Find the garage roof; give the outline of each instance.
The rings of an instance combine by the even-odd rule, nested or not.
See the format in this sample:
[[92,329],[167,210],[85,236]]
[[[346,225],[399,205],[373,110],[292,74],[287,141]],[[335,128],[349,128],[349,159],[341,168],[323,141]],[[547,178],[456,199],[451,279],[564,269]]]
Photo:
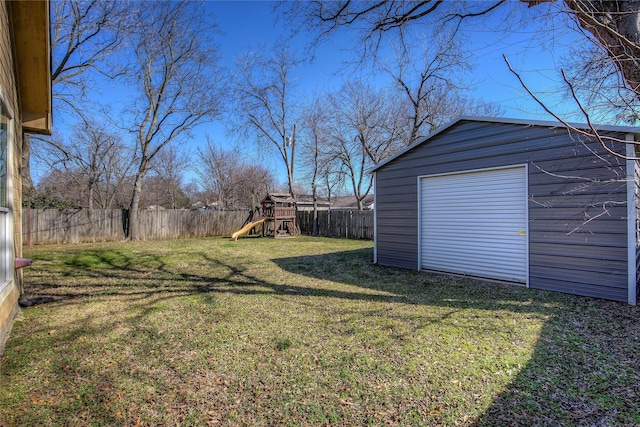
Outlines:
[[[396,159],[414,148],[427,142],[439,134],[461,122],[468,121],[495,123],[513,124],[529,126],[536,126],[556,128],[566,128],[562,123],[555,121],[542,121],[519,119],[513,119],[497,117],[469,116],[460,116],[448,123],[442,126],[423,139],[409,146],[390,157],[382,161],[369,171],[374,172],[390,162]],[[617,132],[629,134],[634,134],[636,140],[640,139],[640,127],[619,126],[599,125],[592,125],[596,130],[600,131]],[[591,128],[586,124],[569,123],[570,126],[580,130],[591,131]]]

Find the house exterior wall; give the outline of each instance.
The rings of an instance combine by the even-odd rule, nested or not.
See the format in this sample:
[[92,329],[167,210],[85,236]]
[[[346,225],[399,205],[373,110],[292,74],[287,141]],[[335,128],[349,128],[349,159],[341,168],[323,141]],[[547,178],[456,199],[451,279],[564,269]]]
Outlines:
[[[625,160],[603,153],[598,143],[575,135],[569,135],[565,129],[512,123],[462,120],[376,170],[376,259],[379,264],[418,269],[418,176],[528,164],[529,264],[529,287],[623,301],[627,301],[627,231]],[[619,133],[617,137],[625,140],[625,134]]]
[[[8,199],[10,213],[9,226],[11,235],[9,249],[12,253],[11,260],[22,254],[21,217],[21,181],[20,176],[22,129],[19,113],[18,98],[10,29],[10,21],[7,1],[0,1],[0,99],[11,116],[8,142],[8,157],[7,161],[8,177]],[[17,303],[20,293],[18,278],[11,266],[11,273],[8,284],[0,285],[0,354],[14,318],[19,309]]]

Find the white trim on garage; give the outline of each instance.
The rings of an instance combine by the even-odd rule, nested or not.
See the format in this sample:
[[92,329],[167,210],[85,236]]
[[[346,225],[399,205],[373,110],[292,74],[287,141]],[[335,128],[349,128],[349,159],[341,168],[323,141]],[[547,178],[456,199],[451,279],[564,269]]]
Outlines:
[[377,209],[374,208],[377,206],[377,174],[373,171],[374,193],[374,202],[373,217],[374,233],[373,231],[374,237],[374,261],[373,259],[374,264],[377,264],[378,241],[377,236]]
[[627,134],[625,139],[631,143],[626,144],[626,166],[627,180],[626,184],[627,188],[627,267],[627,281],[628,295],[627,302],[631,305],[637,305],[637,229],[636,206],[636,161],[635,138],[633,134]]
[[528,252],[527,165],[513,165],[506,167],[474,170],[418,177],[419,209],[418,225],[419,241],[419,269],[465,275],[496,280],[528,284]]

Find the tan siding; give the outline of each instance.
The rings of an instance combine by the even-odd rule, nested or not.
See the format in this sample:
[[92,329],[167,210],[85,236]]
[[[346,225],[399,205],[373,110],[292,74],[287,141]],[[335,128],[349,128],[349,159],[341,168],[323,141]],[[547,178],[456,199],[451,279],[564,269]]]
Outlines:
[[12,80],[10,71],[12,62],[10,52],[10,38],[8,29],[9,27],[7,5],[3,1],[0,5],[0,83],[5,90],[9,87],[9,82]]
[[17,301],[19,297],[19,292],[17,286],[8,286],[0,290],[0,301],[4,301],[0,305],[0,355],[2,355],[5,343],[8,337],[15,315],[19,312],[19,308],[17,304]]
[[[15,79],[13,54],[11,44],[9,15],[6,1],[0,1],[0,93],[12,115],[12,140],[14,144],[10,149],[11,156],[8,160],[11,176],[11,188],[8,188],[11,196],[9,203],[13,217],[11,226],[13,231],[14,243],[10,248],[18,256],[22,253],[21,246],[21,198],[20,194],[21,188],[21,181],[19,176],[21,161],[21,152],[20,148],[22,132],[22,128],[19,115],[17,87]],[[19,309],[17,303],[20,291],[14,277],[6,287],[0,289],[0,352],[10,330],[13,319]]]

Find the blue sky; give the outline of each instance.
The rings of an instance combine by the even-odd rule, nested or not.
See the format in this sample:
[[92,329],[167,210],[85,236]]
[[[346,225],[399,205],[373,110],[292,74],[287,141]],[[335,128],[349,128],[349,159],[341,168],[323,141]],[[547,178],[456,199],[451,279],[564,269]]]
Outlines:
[[[564,102],[559,90],[560,84],[558,66],[562,58],[568,55],[578,36],[561,23],[555,26],[553,33],[540,28],[540,21],[528,18],[547,11],[543,8],[528,10],[524,7],[514,15],[522,20],[511,31],[495,32],[496,20],[505,19],[505,14],[497,14],[487,21],[469,21],[465,27],[476,68],[469,77],[472,96],[501,106],[505,117],[551,120],[549,116],[528,96],[515,77],[509,71],[502,57],[505,53],[513,65],[540,95],[560,112],[570,113],[576,110],[573,104]],[[267,44],[290,32],[294,25],[276,20],[272,2],[251,2],[247,1],[229,2],[211,1],[207,5],[223,33],[220,47],[223,63],[229,67],[233,67],[233,59],[243,51],[256,48],[261,44]],[[358,36],[350,31],[340,31],[317,48],[314,61],[298,69],[297,89],[299,93],[336,89],[346,79],[345,62],[352,60],[354,53],[349,50],[357,43]],[[226,134],[222,125],[216,124],[201,128],[216,142],[224,144],[235,144],[233,137]],[[295,35],[290,42],[302,54],[312,39],[311,35],[303,32]],[[265,160],[265,153],[257,153],[252,147],[246,151],[247,158]],[[276,159],[271,159],[271,164],[277,168],[281,166]],[[576,115],[566,114],[575,121]]]
[[[506,54],[511,62],[523,75],[532,86],[538,89],[545,99],[550,99],[546,93],[560,86],[558,67],[563,57],[569,55],[579,36],[573,31],[562,27],[563,23],[558,23],[552,34],[546,29],[540,27],[540,21],[522,22],[510,30],[501,33],[493,30],[494,23],[477,20],[465,23],[465,31],[472,46],[475,67],[473,76],[474,96],[500,105],[505,109],[505,117],[549,119],[531,99],[508,69],[502,58],[502,54]],[[244,50],[257,48],[262,44],[267,44],[288,33],[292,25],[276,21],[272,1],[209,1],[207,6],[223,33],[220,46],[223,62],[232,68],[234,58]],[[315,90],[329,89],[339,86],[345,77],[345,73],[339,74],[344,67],[344,62],[352,59],[353,53],[347,50],[356,44],[357,35],[348,31],[341,31],[318,47],[314,62],[300,69],[298,75],[298,90],[309,93]],[[311,40],[310,34],[300,33],[295,35],[291,42],[302,54]],[[546,12],[542,7],[527,9],[522,5],[524,18]],[[561,107],[565,111],[574,111],[572,104]],[[504,14],[491,16],[490,20],[502,19]]]
[[[534,19],[539,14],[546,14],[548,5],[529,9],[518,2],[520,6],[516,12],[500,12],[487,19],[467,21],[465,31],[475,66],[469,78],[472,96],[501,106],[505,117],[549,120],[553,119],[539,107],[524,90],[505,63],[501,55],[505,54],[527,82],[548,103],[571,120],[582,121],[575,115],[576,107],[562,97],[558,67],[581,38],[575,31],[569,28],[565,22],[557,22],[561,17]],[[233,64],[233,58],[245,49],[254,49],[261,43],[268,43],[289,32],[293,24],[276,21],[272,2],[240,2],[210,2],[206,5],[214,15],[223,33],[221,51],[223,61],[230,68]],[[298,91],[306,93],[334,89],[346,78],[344,68],[345,61],[351,61],[354,53],[348,50],[357,44],[358,37],[353,31],[340,31],[317,48],[314,62],[298,70]],[[215,142],[233,143],[233,139],[223,133],[221,125],[209,127],[207,131]],[[302,53],[313,37],[303,32],[295,35],[290,43]],[[496,27],[504,28],[501,22],[496,22],[503,19],[514,19],[510,29],[500,32],[495,31]],[[263,159],[265,153],[257,153],[249,149],[246,156]],[[281,167],[277,159],[272,159],[274,167]]]
[[[512,64],[541,96],[564,113],[576,112],[575,106],[560,97],[558,89],[562,86],[558,70],[564,57],[568,56],[581,37],[557,18],[531,19],[539,14],[545,14],[547,9],[540,6],[529,9],[520,4],[520,10],[513,15],[497,14],[486,20],[467,21],[465,28],[475,64],[473,74],[470,78],[473,96],[499,105],[504,109],[504,116],[514,118],[551,119],[526,93],[517,80],[509,71],[502,57],[505,53]],[[223,62],[230,68],[233,64],[233,58],[245,50],[257,48],[260,44],[272,42],[290,30],[292,25],[276,21],[272,2],[262,1],[240,1],[232,2],[210,1],[207,5],[223,33],[220,46]],[[298,70],[298,90],[306,93],[338,87],[345,78],[344,62],[352,60],[353,53],[347,50],[357,44],[357,35],[348,31],[341,31],[318,47],[314,62]],[[302,53],[311,40],[311,35],[298,32],[290,42]],[[501,26],[494,21],[507,18],[522,20],[503,32],[496,32],[493,28]]]
[[[487,20],[483,18],[466,22],[465,29],[475,68],[468,78],[471,96],[502,106],[504,117],[551,120],[551,116],[546,115],[525,92],[516,79],[508,70],[501,54],[506,54],[513,65],[547,102],[570,119],[580,121],[578,117],[570,114],[577,109],[561,97],[558,67],[562,59],[570,54],[580,37],[563,22],[555,25],[548,20],[528,20],[529,16],[545,12],[542,6],[528,9],[519,2],[513,2],[520,5],[517,14],[497,13]],[[222,33],[217,38],[222,64],[232,69],[236,57],[246,50],[259,48],[291,33],[291,24],[276,19],[272,1],[208,1],[205,6]],[[346,61],[352,60],[353,52],[347,50],[354,46],[358,36],[350,31],[340,31],[317,48],[314,61],[297,69],[297,90],[299,94],[309,94],[338,88],[346,77],[344,70]],[[248,161],[259,161],[275,170],[282,170],[281,161],[265,152],[258,152],[250,141],[239,142],[234,136],[229,134],[222,122],[211,122],[200,126],[187,146],[191,153],[204,144],[204,135],[208,135],[212,141],[223,146],[240,145]],[[126,91],[119,91],[117,87],[109,87],[107,95],[104,90],[97,97],[110,97],[112,110],[116,114],[125,105]],[[290,43],[302,56],[312,39],[310,34],[301,32],[294,35]],[[55,131],[66,130],[65,117],[54,111]],[[513,19],[511,29],[501,32],[494,31],[494,27],[504,27],[500,20]],[[36,166],[33,173],[36,180],[39,172]]]

